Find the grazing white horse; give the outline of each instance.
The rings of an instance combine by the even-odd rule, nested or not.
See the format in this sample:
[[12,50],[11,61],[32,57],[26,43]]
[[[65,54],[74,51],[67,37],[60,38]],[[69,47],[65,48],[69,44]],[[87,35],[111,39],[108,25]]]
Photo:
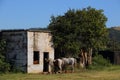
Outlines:
[[63,58],[61,59],[56,59],[54,65],[56,68],[57,66],[59,70],[57,71],[62,72],[63,71],[67,72],[67,69],[69,65],[71,67],[71,71],[74,72],[74,68],[76,63],[76,59],[74,58]]
[[63,71],[64,69],[66,73],[66,69],[69,65],[71,67],[71,71],[74,72],[74,68],[76,63],[76,59],[74,58],[62,58],[63,64]]

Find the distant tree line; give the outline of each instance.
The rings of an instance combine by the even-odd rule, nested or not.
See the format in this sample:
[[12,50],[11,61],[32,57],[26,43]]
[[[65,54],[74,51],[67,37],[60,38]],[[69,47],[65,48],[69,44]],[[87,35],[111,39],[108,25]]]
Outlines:
[[120,51],[120,27],[111,27],[113,28],[108,28],[109,34],[109,39],[107,47],[108,47],[108,50],[115,51]]

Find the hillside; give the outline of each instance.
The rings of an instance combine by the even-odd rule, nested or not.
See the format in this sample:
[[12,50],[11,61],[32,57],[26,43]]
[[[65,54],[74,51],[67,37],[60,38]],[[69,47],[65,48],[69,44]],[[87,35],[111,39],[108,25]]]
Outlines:
[[112,40],[120,42],[120,27],[111,27],[113,28],[109,28],[109,36],[111,40],[112,38]]
[[113,27],[108,29],[109,31],[109,37],[111,41],[108,46],[111,50],[113,50],[120,51],[120,27]]

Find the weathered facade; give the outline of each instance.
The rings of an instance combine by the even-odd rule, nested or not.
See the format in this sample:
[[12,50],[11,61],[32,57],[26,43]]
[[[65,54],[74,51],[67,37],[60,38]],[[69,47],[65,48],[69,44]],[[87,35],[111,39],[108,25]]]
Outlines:
[[6,57],[8,61],[9,61],[12,66],[10,67],[15,68],[17,68],[28,73],[39,73],[49,71],[50,69],[49,65],[45,62],[45,58],[49,58],[54,59],[54,48],[52,46],[53,43],[51,41],[52,35],[51,37],[50,31],[44,30],[4,30],[2,31],[1,32],[2,38],[4,38],[5,39],[7,43],[6,50]]

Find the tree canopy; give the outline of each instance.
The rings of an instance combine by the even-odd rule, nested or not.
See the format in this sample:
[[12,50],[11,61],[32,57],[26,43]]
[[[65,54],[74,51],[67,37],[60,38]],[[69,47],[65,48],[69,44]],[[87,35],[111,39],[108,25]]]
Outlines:
[[79,52],[82,47],[89,48],[97,49],[104,48],[106,43],[108,32],[107,33],[106,23],[107,19],[105,15],[104,14],[102,9],[98,10],[94,8],[88,7],[80,10],[80,9],[77,10],[73,9],[69,9],[64,15],[58,15],[57,17],[53,16],[51,16],[51,20],[49,25],[48,28],[49,29],[52,31],[54,45],[53,45],[58,56],[59,53],[59,56],[76,56]]

